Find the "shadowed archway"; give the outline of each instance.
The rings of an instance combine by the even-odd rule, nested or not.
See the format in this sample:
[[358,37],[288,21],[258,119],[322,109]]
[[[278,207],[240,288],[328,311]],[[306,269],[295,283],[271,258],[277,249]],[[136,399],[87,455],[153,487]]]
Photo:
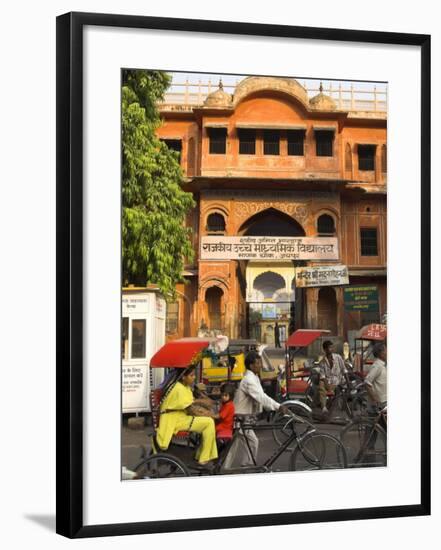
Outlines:
[[302,226],[292,217],[274,208],[268,208],[254,215],[244,222],[239,229],[238,235],[251,236],[284,236],[288,237],[305,236],[305,232]]

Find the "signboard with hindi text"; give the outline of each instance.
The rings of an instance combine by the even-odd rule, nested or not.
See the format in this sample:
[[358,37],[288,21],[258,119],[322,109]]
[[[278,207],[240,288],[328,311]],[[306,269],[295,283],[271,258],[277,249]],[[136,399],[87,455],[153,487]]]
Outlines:
[[228,260],[232,259],[251,260],[338,260],[338,239],[334,237],[277,237],[255,236],[236,236],[232,237],[218,236],[202,236],[201,241],[200,260]]
[[344,289],[344,306],[346,311],[375,312],[379,310],[378,289],[376,285],[361,285],[359,286],[351,286]]
[[296,268],[295,283],[297,288],[345,285],[349,284],[349,275],[347,266],[343,265],[331,265],[327,266],[321,266]]

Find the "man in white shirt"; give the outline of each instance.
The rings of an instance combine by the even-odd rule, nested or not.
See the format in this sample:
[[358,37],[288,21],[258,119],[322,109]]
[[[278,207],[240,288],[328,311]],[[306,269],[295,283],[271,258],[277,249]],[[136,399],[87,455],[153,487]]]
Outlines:
[[[285,410],[280,404],[264,393],[259,376],[262,365],[262,360],[257,352],[252,351],[247,354],[245,360],[246,372],[235,395],[234,402],[236,415],[241,416],[246,424],[255,423],[257,415],[264,410],[270,411]],[[257,457],[259,441],[253,429],[246,429],[244,432],[244,437],[237,438],[233,444],[224,463],[224,468],[230,468],[234,462],[238,462],[240,466],[253,465]],[[253,456],[250,456],[250,449]],[[248,441],[248,446],[246,441],[245,436]]]
[[371,409],[382,408],[387,404],[387,369],[386,365],[387,357],[387,349],[385,343],[376,343],[373,348],[373,353],[375,360],[370,369],[365,379],[369,402]]
[[327,403],[327,396],[328,392],[333,394],[337,385],[344,383],[345,366],[343,358],[338,354],[334,352],[334,346],[332,341],[328,340],[323,343],[323,348],[325,355],[319,364],[320,370],[320,379],[318,391],[320,399],[320,404],[323,414],[328,414]]

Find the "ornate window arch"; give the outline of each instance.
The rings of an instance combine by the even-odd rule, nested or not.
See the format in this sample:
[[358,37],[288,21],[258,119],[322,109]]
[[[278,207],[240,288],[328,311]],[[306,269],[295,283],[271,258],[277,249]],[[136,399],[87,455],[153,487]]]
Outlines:
[[208,234],[224,234],[226,230],[226,224],[225,215],[218,211],[211,211],[206,218],[206,230]]
[[317,234],[320,236],[324,236],[335,235],[336,231],[336,225],[334,217],[328,213],[323,213],[318,216],[317,221]]

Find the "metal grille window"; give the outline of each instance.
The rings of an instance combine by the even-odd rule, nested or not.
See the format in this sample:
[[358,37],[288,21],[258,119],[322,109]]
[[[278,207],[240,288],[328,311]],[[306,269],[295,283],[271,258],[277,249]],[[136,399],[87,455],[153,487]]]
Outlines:
[[378,243],[377,228],[360,228],[361,252],[361,256],[378,256]]
[[132,321],[132,333],[131,358],[145,358],[146,354],[146,319],[138,319]]
[[179,302],[177,301],[175,302],[171,302],[167,304],[166,325],[166,332],[170,334],[178,332],[179,310]]
[[334,135],[333,131],[324,130],[322,131],[315,131],[316,147],[316,156],[333,156],[333,141]]
[[208,232],[212,232],[216,233],[225,231],[225,220],[223,216],[221,214],[217,213],[213,213],[208,216],[207,221],[207,226],[206,228]]
[[376,145],[358,145],[358,160],[359,160],[358,164],[359,170],[364,171],[371,171],[375,170],[375,153]]
[[288,155],[295,156],[304,156],[304,141],[305,131],[301,130],[287,130],[287,135]]
[[331,235],[335,234],[335,227],[334,220],[330,215],[324,214],[319,217],[317,221],[317,228],[318,234],[323,235]]
[[238,130],[239,142],[239,154],[243,154],[254,155],[256,151],[256,130]]
[[209,138],[209,154],[226,154],[226,140],[227,132],[226,128],[208,128]]
[[280,132],[276,131],[269,130],[265,130],[263,134],[264,144],[264,155],[280,155]]

